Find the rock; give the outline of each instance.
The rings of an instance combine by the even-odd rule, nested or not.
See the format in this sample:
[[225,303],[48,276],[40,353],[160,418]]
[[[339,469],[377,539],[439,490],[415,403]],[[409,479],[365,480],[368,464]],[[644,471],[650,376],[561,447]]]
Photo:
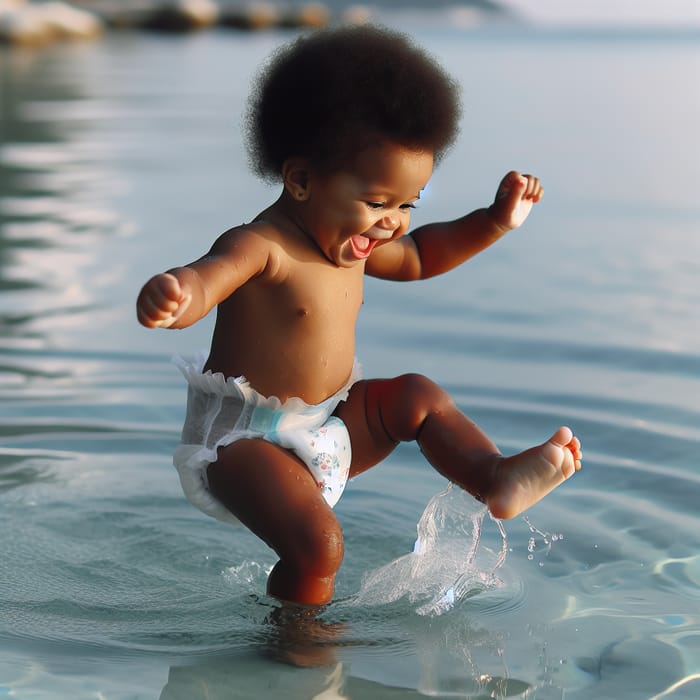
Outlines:
[[1,2],[0,7],[0,41],[14,45],[41,46],[58,39],[83,39],[94,38],[102,33],[103,26],[98,17],[89,12],[75,8],[63,2],[51,2],[39,4],[31,4],[23,2]]
[[18,4],[14,7],[8,6],[0,6],[0,42],[24,46],[38,46],[46,44],[52,40],[52,33],[36,9]]
[[149,0],[102,0],[96,4],[95,10],[107,26],[119,29],[136,29],[145,26],[149,19],[153,13],[153,3]]
[[156,8],[146,20],[145,24],[147,28],[164,31],[182,32],[204,28],[215,24],[219,17],[219,9],[217,4],[211,0],[178,0],[174,2],[165,4]]
[[252,2],[243,6],[226,6],[221,10],[220,24],[238,29],[253,30],[258,30],[270,28],[279,25],[280,21],[280,15],[275,5],[268,2]]
[[87,39],[99,36],[103,30],[103,24],[96,16],[89,12],[78,9],[62,2],[49,2],[39,6],[43,9],[44,20],[57,38],[70,39]]
[[320,3],[310,2],[288,8],[281,18],[281,25],[287,27],[298,27],[319,28],[324,27],[328,24],[330,16],[328,8]]

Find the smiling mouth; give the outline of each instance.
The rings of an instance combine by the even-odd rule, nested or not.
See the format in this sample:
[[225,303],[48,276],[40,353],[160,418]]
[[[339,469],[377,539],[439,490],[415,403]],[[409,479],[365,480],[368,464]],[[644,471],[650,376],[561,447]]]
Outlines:
[[364,259],[370,256],[373,249],[378,242],[378,240],[369,238],[360,234],[351,237],[349,240],[353,256],[357,259]]

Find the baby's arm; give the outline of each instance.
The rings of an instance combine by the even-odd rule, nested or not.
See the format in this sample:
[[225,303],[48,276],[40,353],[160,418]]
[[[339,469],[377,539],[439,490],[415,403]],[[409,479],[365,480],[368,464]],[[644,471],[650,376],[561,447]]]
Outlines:
[[366,273],[379,277],[400,280],[422,279],[443,273],[459,265],[491,245],[509,231],[520,226],[528,216],[533,205],[541,200],[543,191],[540,181],[535,177],[511,171],[502,180],[498,188],[494,202],[490,207],[476,210],[454,221],[428,224],[420,227],[407,236],[383,247],[378,247],[368,261]]
[[156,275],[145,284],[137,298],[137,317],[140,323],[148,328],[185,328],[202,318],[216,305],[225,299],[244,283],[264,270],[268,261],[269,245],[262,236],[244,229],[234,229],[220,236],[207,255],[192,263]]
[[542,186],[537,178],[511,171],[504,177],[499,185],[493,204],[485,209],[479,209],[455,221],[427,225],[419,228],[412,234],[420,261],[420,278],[431,277],[447,271],[466,261],[494,243],[511,230],[521,226],[529,214],[533,205],[541,200],[543,192]]

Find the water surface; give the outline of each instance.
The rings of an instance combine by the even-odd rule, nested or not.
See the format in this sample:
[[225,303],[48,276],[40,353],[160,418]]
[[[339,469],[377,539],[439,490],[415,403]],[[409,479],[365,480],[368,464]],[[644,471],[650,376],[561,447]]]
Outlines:
[[[250,534],[208,519],[185,502],[170,462],[184,412],[184,386],[169,356],[194,352],[207,345],[212,319],[180,333],[145,331],[134,322],[134,296],[148,275],[199,256],[221,230],[254,216],[276,193],[248,175],[238,126],[251,73],[285,34],[243,35],[216,31],[190,37],[114,34],[95,44],[56,46],[34,53],[1,49],[0,212],[0,694],[25,698],[194,698],[335,697],[695,698],[700,692],[700,537],[698,457],[700,442],[700,212],[696,192],[700,176],[700,48],[688,36],[561,34],[501,29],[475,33],[415,24],[407,27],[456,74],[464,89],[465,117],[460,142],[436,174],[415,216],[416,223],[455,216],[488,203],[501,176],[512,167],[538,174],[546,185],[545,199],[524,227],[462,268],[436,280],[407,285],[368,281],[357,350],[368,377],[420,371],[442,383],[507,453],[542,440],[560,423],[572,424],[585,444],[585,470],[526,514],[506,524],[506,559],[492,577],[442,615],[420,615],[421,595],[393,598],[399,581],[388,574],[368,594],[363,579],[411,553],[424,506],[446,486],[411,446],[402,446],[381,466],[352,483],[336,510],[345,530],[347,555],[338,580],[338,598],[318,620],[282,625],[263,585],[274,556]],[[477,558],[468,561],[473,500],[452,493],[446,535],[457,561],[463,547],[465,572],[489,574],[503,544],[497,523],[484,518]]]

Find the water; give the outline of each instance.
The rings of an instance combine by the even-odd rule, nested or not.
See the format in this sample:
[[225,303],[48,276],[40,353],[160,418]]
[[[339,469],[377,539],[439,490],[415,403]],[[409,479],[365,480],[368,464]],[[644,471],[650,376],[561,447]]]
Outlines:
[[545,199],[525,226],[463,268],[436,280],[404,286],[369,280],[357,347],[367,376],[420,371],[442,383],[507,453],[544,439],[560,422],[573,425],[585,445],[585,470],[521,518],[504,523],[507,539],[472,499],[453,491],[431,502],[438,536],[424,561],[412,554],[425,506],[447,486],[410,446],[402,446],[381,466],[351,483],[337,510],[345,531],[347,552],[335,600],[319,619],[280,620],[276,604],[264,595],[264,580],[275,557],[251,535],[206,518],[185,502],[170,463],[184,411],[183,382],[168,358],[206,346],[211,319],[181,333],[146,331],[134,322],[134,296],[148,275],[199,255],[218,232],[257,213],[275,193],[248,176],[237,127],[250,73],[284,34],[241,35],[215,31],[193,36],[111,35],[96,43],[54,46],[38,52],[0,50],[2,77],[0,179],[0,696],[27,698],[145,698],[372,697],[695,698],[700,694],[700,536],[698,456],[700,444],[700,211],[695,194],[700,177],[700,48],[694,36],[534,32],[504,28],[472,32],[415,24],[407,26],[462,81],[466,109],[462,138],[436,174],[416,216],[416,223],[459,214],[488,202],[502,173],[513,167],[537,173],[546,185]]

